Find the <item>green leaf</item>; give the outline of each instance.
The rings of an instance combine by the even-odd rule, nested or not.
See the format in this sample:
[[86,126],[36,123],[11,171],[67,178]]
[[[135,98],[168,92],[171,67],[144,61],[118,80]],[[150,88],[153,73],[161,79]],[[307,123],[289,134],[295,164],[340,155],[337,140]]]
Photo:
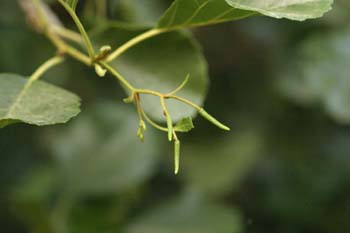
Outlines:
[[245,10],[258,12],[264,15],[276,18],[284,18],[301,21],[308,19],[318,18],[323,16],[323,14],[330,10],[333,0],[286,0],[282,1],[276,0],[226,0],[226,2],[235,8]]
[[16,122],[21,122],[41,126],[61,123],[65,123],[80,112],[80,100],[78,96],[65,90],[42,81],[35,81],[28,85],[28,80],[21,76],[14,74],[0,74],[0,128]]
[[157,151],[159,147],[156,136],[149,130],[145,136],[145,142],[141,143],[136,136],[138,118],[131,107],[123,105],[119,105],[105,100],[102,103],[90,106],[88,111],[85,111],[78,121],[68,125],[55,135],[49,138],[49,141],[60,172],[60,176],[63,177],[65,190],[71,194],[81,196],[97,196],[125,191],[140,184],[149,178],[153,173],[158,159],[158,155]]
[[135,0],[120,0],[118,1],[112,1],[112,9],[116,14],[114,15],[121,17],[124,21],[128,21],[128,22],[151,26],[155,24],[164,11],[167,3],[163,0],[149,0],[145,1]]
[[154,208],[138,218],[127,227],[126,228],[125,233],[172,233],[176,232],[187,233],[238,233],[242,232],[242,222],[240,214],[235,209],[229,208],[213,203],[202,198],[200,194],[195,192],[187,192],[179,198],[167,202],[167,203]]
[[279,86],[282,93],[288,97],[299,103],[306,104],[321,104],[332,117],[340,123],[350,124],[350,81],[349,77],[350,71],[350,48],[349,44],[350,40],[350,28],[343,30],[335,31],[332,33],[315,35],[306,40],[297,50],[294,59],[293,63],[291,58],[290,66],[285,69],[279,82]]
[[254,14],[254,12],[247,11],[234,8],[230,6],[223,0],[175,0],[170,7],[161,18],[158,24],[157,28],[163,28],[167,29],[174,28],[191,27],[208,25],[213,24],[220,23],[233,20],[236,20],[250,16]]
[[79,0],[65,0],[65,3],[69,6],[75,11]]
[[184,118],[178,122],[174,128],[174,130],[175,130],[179,132],[187,132],[191,131],[194,127],[193,122],[191,117],[188,117]]
[[[150,39],[141,43],[129,50],[120,57],[111,63],[131,84],[138,88],[154,90],[164,93],[168,93],[172,91],[183,82],[183,78],[190,74],[191,77],[185,87],[176,94],[188,99],[201,106],[205,97],[208,84],[208,74],[206,61],[196,40],[190,34],[179,32],[171,32]],[[95,43],[99,46],[108,44],[115,48],[119,46],[135,36],[148,30],[144,28],[134,27],[126,27],[116,23],[111,23],[103,28],[92,37]],[[151,96],[141,95],[142,106],[150,117],[159,121],[164,121],[164,117],[159,98]],[[173,100],[167,100],[166,105],[174,123],[185,117],[194,116],[197,112],[192,108]]]

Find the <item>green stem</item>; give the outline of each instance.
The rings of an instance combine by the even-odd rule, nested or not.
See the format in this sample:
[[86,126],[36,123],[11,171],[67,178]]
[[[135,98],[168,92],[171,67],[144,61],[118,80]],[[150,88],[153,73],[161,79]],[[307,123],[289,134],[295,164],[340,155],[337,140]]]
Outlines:
[[40,4],[39,0],[32,0],[32,2],[36,11],[37,11],[40,24],[41,24],[40,26],[42,30],[46,31],[47,27],[47,22],[45,14]]
[[175,99],[188,105],[199,111],[201,111],[202,108],[190,101],[181,97],[174,95],[168,95],[164,97],[170,99]]
[[57,26],[53,26],[53,28],[54,32],[58,34],[61,37],[65,39],[67,39],[80,44],[81,43],[83,42],[81,35],[75,32],[63,27]]
[[163,112],[163,113],[166,118],[168,130],[168,140],[171,141],[172,141],[173,135],[173,125],[172,120],[170,114],[167,109],[164,98],[162,96],[160,99]]
[[31,83],[37,80],[46,72],[51,68],[63,62],[65,60],[61,57],[56,56],[48,60],[37,69],[30,77],[28,82]]
[[91,61],[89,57],[73,47],[69,46],[66,46],[63,52],[66,53],[72,57],[88,66],[91,66]]
[[137,109],[138,117],[139,115],[139,120],[141,121],[143,120],[142,109],[140,97],[138,93],[134,94],[134,101]]
[[171,96],[165,96],[165,98],[175,99],[188,105],[198,110],[199,114],[210,122],[215,125],[219,128],[226,131],[230,131],[230,128],[223,124],[217,120],[212,116],[208,113],[202,108],[190,101],[181,97],[173,95],[169,95]]
[[152,95],[155,96],[160,97],[164,97],[164,95],[156,91],[149,90],[145,89],[135,89],[135,92],[142,94]]
[[91,61],[89,57],[73,47],[65,43],[62,39],[52,32],[47,32],[46,35],[50,40],[57,48],[59,53],[64,54],[66,53],[67,54],[79,61],[83,63],[88,66],[91,66]]
[[175,95],[176,93],[183,89],[188,82],[189,80],[190,75],[188,74],[183,82],[174,90],[167,94],[167,96]]
[[65,9],[71,17],[76,25],[82,36],[86,47],[90,58],[91,60],[91,62],[93,62],[95,57],[95,52],[89,37],[84,27],[79,18],[73,9],[66,4],[63,0],[58,0],[59,2]]
[[143,41],[160,34],[165,32],[168,30],[155,28],[145,32],[134,38],[130,40],[118,48],[113,52],[112,52],[106,60],[108,62],[110,62],[116,59],[117,58],[129,49],[134,46],[138,44]]
[[134,90],[136,90],[125,78],[112,67],[108,64],[105,62],[100,61],[99,64],[108,71],[115,77],[116,77],[119,82],[126,88],[131,92],[138,93]]
[[145,118],[148,123],[149,123],[155,128],[159,130],[164,132],[168,132],[168,129],[162,126],[161,126],[155,122],[142,110],[143,117]]

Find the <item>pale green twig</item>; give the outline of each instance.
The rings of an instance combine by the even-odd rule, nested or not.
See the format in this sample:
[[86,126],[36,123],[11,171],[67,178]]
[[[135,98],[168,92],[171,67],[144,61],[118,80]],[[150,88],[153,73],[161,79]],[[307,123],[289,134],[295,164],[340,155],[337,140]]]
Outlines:
[[56,56],[48,60],[37,69],[30,77],[28,82],[31,83],[37,80],[46,72],[51,68],[63,62],[64,60],[63,58],[59,56]]
[[113,52],[110,54],[106,60],[108,62],[110,62],[114,60],[124,53],[125,52],[132,47],[133,47],[143,41],[160,34],[165,32],[168,30],[154,28],[156,29],[152,29],[130,40],[118,48]]
[[163,112],[163,113],[165,117],[167,122],[168,132],[168,140],[171,141],[172,141],[173,135],[173,125],[171,117],[167,109],[164,98],[162,96],[160,99]]
[[174,95],[185,87],[189,80],[190,76],[190,74],[188,74],[182,83],[174,90],[167,94],[167,96],[169,96]]
[[82,36],[86,47],[90,58],[93,63],[95,56],[95,52],[93,46],[87,33],[84,27],[79,18],[73,9],[62,0],[58,0],[58,1],[65,9],[66,10],[73,20]]

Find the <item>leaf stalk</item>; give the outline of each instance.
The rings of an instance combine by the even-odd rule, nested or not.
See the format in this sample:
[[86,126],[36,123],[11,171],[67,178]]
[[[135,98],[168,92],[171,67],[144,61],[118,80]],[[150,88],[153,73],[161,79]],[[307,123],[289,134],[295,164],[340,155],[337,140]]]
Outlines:
[[64,58],[60,56],[56,56],[48,60],[43,64],[31,75],[29,79],[29,83],[31,83],[37,80],[45,73],[51,68],[63,62],[64,60]]

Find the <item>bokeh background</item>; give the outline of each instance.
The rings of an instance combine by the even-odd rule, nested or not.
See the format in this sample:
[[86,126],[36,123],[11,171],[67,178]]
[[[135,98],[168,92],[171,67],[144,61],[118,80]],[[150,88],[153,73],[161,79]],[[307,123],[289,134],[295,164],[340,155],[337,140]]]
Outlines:
[[[225,134],[198,117],[195,130],[182,136],[183,148],[180,175],[173,176],[173,150],[162,133],[149,129],[144,143],[140,143],[135,136],[137,121],[134,107],[122,105],[123,91],[112,78],[98,79],[92,71],[72,60],[50,71],[50,81],[77,93],[83,100],[82,113],[67,124],[41,128],[18,124],[0,130],[0,233],[120,233],[304,233],[350,233],[350,6],[349,0],[335,0],[334,9],[323,18],[302,23],[259,17],[192,30],[202,47],[209,64],[211,83],[205,107],[233,129]],[[29,28],[16,0],[1,0],[0,13],[0,72],[12,72],[28,75],[55,51],[48,41]],[[115,0],[109,2],[108,14],[110,18],[132,22],[152,23],[171,2],[163,0]],[[94,20],[96,7],[93,1],[81,1],[78,11],[87,25]],[[60,7],[51,0],[53,8],[67,25],[73,26]]]

